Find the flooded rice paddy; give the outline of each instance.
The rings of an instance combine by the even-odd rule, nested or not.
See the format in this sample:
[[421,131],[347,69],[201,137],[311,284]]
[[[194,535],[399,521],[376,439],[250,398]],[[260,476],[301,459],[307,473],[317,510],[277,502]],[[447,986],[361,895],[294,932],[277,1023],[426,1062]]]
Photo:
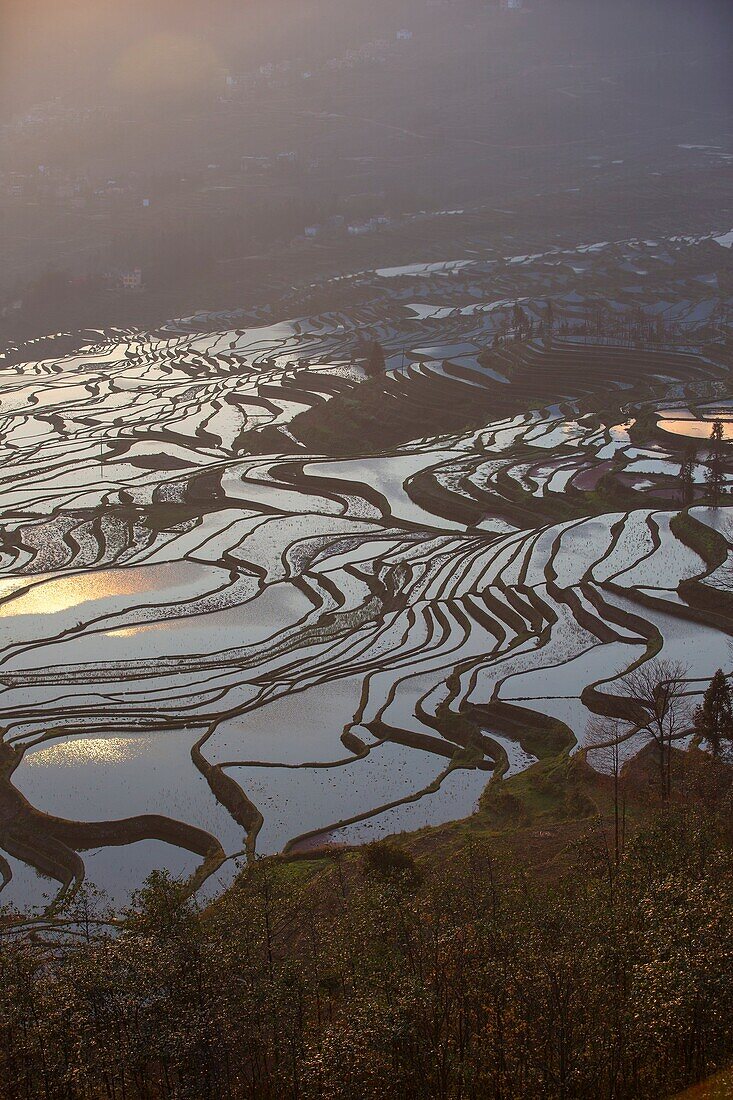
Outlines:
[[[684,661],[700,680],[729,663],[727,632],[692,615],[679,584],[729,587],[726,566],[715,572],[677,535],[680,451],[639,435],[634,407],[589,413],[571,394],[588,380],[583,348],[568,343],[555,390],[569,395],[544,404],[525,399],[500,368],[481,367],[473,324],[488,324],[492,313],[440,311],[414,318],[409,371],[388,370],[386,391],[414,421],[411,440],[377,455],[311,453],[298,438],[296,414],[362,384],[344,346],[343,324],[334,317],[218,332],[180,331],[158,334],[116,333],[56,359],[30,360],[0,371],[0,510],[0,761],[0,902],[40,907],[87,879],[121,907],[155,867],[185,878],[203,900],[225,887],[242,863],[262,855],[365,841],[470,815],[493,774],[501,781],[538,762],[507,713],[555,722],[571,752],[588,742],[588,688],[612,694],[614,677],[657,650]],[[500,411],[470,429],[426,438],[418,409],[466,392]],[[731,439],[731,406],[722,393],[714,404],[657,404],[661,431],[703,439],[718,416]],[[384,270],[391,286],[414,278],[426,287],[461,276],[456,264]],[[728,536],[728,508],[692,507],[693,520]],[[686,356],[679,366],[679,386],[711,370]],[[599,491],[613,481],[624,506],[599,507]],[[268,445],[256,453],[250,433],[268,428]],[[670,355],[663,376],[673,378],[678,362]]]

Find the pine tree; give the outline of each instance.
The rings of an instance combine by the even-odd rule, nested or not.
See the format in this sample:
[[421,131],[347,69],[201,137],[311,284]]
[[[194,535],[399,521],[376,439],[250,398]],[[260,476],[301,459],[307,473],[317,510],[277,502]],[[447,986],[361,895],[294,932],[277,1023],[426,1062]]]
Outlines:
[[716,757],[720,755],[724,741],[733,741],[733,703],[729,683],[721,669],[718,668],[705,692],[701,706],[695,711],[694,722],[696,731],[709,742],[713,753]]
[[694,471],[697,459],[695,443],[689,442],[684,449],[680,469],[680,484],[681,502],[683,506],[687,507],[693,502],[694,496]]

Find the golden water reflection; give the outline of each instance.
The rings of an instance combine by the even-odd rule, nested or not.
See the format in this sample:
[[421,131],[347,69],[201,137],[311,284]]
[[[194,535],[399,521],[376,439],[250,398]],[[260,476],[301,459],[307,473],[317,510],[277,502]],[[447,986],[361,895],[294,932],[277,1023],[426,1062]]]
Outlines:
[[[61,612],[90,601],[111,597],[133,595],[156,587],[156,572],[137,569],[118,570],[103,570],[33,582],[31,578],[4,580],[0,584],[0,616],[35,615]],[[30,583],[32,587],[16,596],[12,594]]]
[[[710,439],[713,424],[713,420],[700,420],[684,418],[680,419],[661,420],[658,427],[671,434],[684,436],[696,439]],[[733,422],[723,422],[723,438],[727,441],[733,440]]]
[[48,745],[29,752],[24,756],[24,765],[35,766],[54,768],[63,767],[77,767],[92,763],[118,764],[143,755],[147,750],[148,744],[145,739],[138,737],[128,737],[110,736],[98,738],[80,738]]

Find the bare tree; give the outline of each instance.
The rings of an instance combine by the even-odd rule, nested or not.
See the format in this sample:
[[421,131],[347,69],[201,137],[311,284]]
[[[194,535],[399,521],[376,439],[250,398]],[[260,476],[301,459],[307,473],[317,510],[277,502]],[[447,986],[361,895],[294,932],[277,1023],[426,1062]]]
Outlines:
[[621,761],[620,744],[634,734],[634,727],[622,719],[597,714],[589,723],[586,733],[587,750],[593,752],[593,762],[598,769],[613,777],[614,825],[614,863],[618,867],[624,844],[625,822],[625,800],[622,796]]
[[616,694],[630,703],[629,711],[639,732],[646,735],[656,745],[659,756],[659,772],[662,797],[668,799],[671,791],[671,751],[673,742],[691,729],[692,723],[691,705],[685,690],[688,669],[681,663],[667,658],[657,658],[643,663],[616,681]]

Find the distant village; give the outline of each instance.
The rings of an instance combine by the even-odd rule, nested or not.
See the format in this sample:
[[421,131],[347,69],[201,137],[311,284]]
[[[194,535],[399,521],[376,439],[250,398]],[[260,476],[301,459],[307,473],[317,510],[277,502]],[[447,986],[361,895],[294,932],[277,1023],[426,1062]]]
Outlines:
[[[0,316],[18,313],[33,292],[34,283],[42,275],[62,272],[68,288],[79,294],[84,288],[136,295],[149,286],[151,256],[163,256],[181,216],[185,217],[189,239],[194,237],[192,226],[197,215],[203,223],[213,212],[245,239],[277,239],[279,244],[299,249],[383,233],[399,225],[405,216],[378,186],[369,190],[334,185],[328,191],[320,183],[335,174],[330,156],[310,147],[272,149],[267,131],[244,134],[239,145],[221,141],[223,152],[208,162],[192,150],[190,163],[166,171],[140,163],[113,172],[99,166],[92,155],[71,160],[64,154],[68,148],[94,148],[101,134],[126,131],[146,105],[138,103],[129,115],[121,102],[78,107],[58,99],[36,105],[0,126],[0,213],[9,227],[42,220],[48,238],[69,242],[41,269],[14,273],[12,252],[8,252],[0,286]],[[420,29],[404,25],[384,36],[353,45],[334,56],[315,61],[295,58],[266,61],[251,69],[224,73],[206,108],[213,126],[218,118],[231,129],[246,112],[249,101],[265,104],[270,96],[298,94],[303,84],[331,90],[335,76],[384,67],[392,71],[416,59]],[[488,0],[487,7],[513,13],[525,7],[523,0]],[[450,9],[462,0],[426,0],[426,7]],[[175,270],[178,261],[169,257],[162,262]],[[266,217],[260,217],[262,203],[269,204]],[[325,109],[320,116],[326,124],[331,116]],[[256,223],[250,232],[247,219]],[[366,166],[373,158],[360,158]]]

